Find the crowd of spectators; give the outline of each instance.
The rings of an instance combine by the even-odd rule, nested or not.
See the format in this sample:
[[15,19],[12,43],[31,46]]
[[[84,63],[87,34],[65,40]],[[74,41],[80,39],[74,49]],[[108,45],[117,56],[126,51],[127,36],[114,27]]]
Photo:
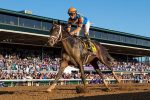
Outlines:
[[[136,63],[134,62],[127,62],[129,63],[125,62],[114,62],[112,68],[113,66],[113,70],[116,71],[150,71],[150,66],[146,64],[137,62]],[[109,68],[103,65],[99,64],[101,70],[111,70]],[[89,67],[92,67],[90,64]]]
[[[0,77],[1,81],[3,79],[54,79],[56,76],[59,66],[60,58],[58,57],[51,57],[44,55],[42,61],[40,56],[34,56],[33,54],[29,54],[33,56],[27,56],[23,58],[20,58],[18,54],[12,53],[14,54],[8,55],[6,55],[0,54]],[[121,79],[131,79],[137,81],[141,80],[146,79],[150,82],[150,66],[147,65],[142,63],[128,62],[114,62],[114,63],[113,67],[114,71],[126,72],[127,71],[132,72],[129,74],[118,74],[118,77]],[[91,79],[93,80],[89,82],[91,83],[95,83],[93,82],[100,83],[102,82],[100,76],[96,74],[91,73],[85,74],[87,79]],[[80,73],[70,73],[72,74],[66,73],[62,73],[64,74],[60,77],[63,79],[80,79]],[[113,75],[109,73],[103,75],[107,79],[114,79]],[[100,69],[103,70],[109,70],[106,66],[102,65],[100,65]],[[143,74],[144,70],[145,71],[149,72],[148,74]],[[134,74],[134,72],[139,72],[139,74]],[[26,53],[25,53],[25,55],[30,55]],[[85,66],[88,67],[92,67],[90,66]]]

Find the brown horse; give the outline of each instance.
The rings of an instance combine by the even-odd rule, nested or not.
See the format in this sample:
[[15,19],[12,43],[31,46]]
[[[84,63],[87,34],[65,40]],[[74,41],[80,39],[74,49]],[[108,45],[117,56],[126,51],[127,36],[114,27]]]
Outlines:
[[54,89],[58,81],[64,70],[68,65],[72,65],[79,68],[81,75],[82,81],[85,87],[86,82],[85,78],[83,65],[86,64],[91,64],[102,79],[104,84],[106,87],[106,88],[110,90],[109,86],[108,88],[108,83],[106,82],[102,73],[100,69],[99,70],[98,61],[99,61],[106,66],[112,71],[112,73],[117,81],[117,82],[121,82],[120,81],[115,74],[112,67],[113,58],[109,55],[107,51],[100,43],[95,41],[91,41],[94,45],[96,49],[95,53],[93,54],[87,50],[86,45],[85,47],[86,41],[85,43],[82,39],[75,37],[71,36],[68,32],[66,32],[64,27],[61,25],[54,23],[56,24],[53,24],[52,28],[50,31],[51,34],[48,42],[50,46],[53,46],[59,42],[61,42],[63,50],[62,51],[62,55],[60,64],[60,68],[56,77],[53,83],[47,90],[49,92],[53,90],[51,89]]

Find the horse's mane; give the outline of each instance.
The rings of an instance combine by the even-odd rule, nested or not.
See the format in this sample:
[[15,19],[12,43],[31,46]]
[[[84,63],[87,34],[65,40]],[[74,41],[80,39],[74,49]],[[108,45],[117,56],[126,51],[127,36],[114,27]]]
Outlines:
[[66,26],[61,25],[63,30],[69,35],[69,37],[75,38],[83,41],[79,36],[75,36],[74,34],[74,36],[69,33],[66,28],[68,27]]
[[61,25],[64,31],[70,35],[71,37],[71,35],[67,30],[67,26],[65,25],[66,26]]

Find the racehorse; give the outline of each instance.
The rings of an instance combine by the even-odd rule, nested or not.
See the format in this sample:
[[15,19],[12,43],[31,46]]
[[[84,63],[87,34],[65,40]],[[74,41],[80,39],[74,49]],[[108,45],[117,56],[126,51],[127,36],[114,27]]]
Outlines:
[[107,50],[98,42],[94,41],[91,41],[91,42],[94,46],[96,49],[97,50],[93,53],[87,50],[86,46],[86,42],[81,39],[77,37],[75,37],[69,34],[63,26],[57,23],[53,23],[53,25],[50,31],[51,34],[50,35],[48,42],[49,45],[53,47],[56,44],[60,42],[62,46],[62,52],[60,64],[60,68],[55,79],[53,83],[47,90],[49,92],[51,92],[55,87],[64,70],[68,65],[72,65],[78,68],[79,68],[81,74],[81,78],[84,85],[85,87],[86,83],[84,72],[84,68],[83,65],[87,64],[91,64],[102,79],[103,82],[106,87],[106,88],[110,90],[110,89],[108,86],[108,82],[105,80],[103,75],[100,69],[99,70],[98,62],[100,62],[106,66],[111,70],[114,77],[117,81],[118,82],[120,82],[120,80],[115,74],[112,67],[112,63],[114,60],[109,54]]

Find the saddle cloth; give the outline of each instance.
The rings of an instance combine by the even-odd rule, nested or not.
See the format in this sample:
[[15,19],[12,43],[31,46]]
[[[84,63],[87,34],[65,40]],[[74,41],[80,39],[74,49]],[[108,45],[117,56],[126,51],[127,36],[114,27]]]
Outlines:
[[[93,42],[91,42],[91,48],[94,54],[97,52],[96,46],[95,46]],[[82,42],[84,46],[84,48],[88,49],[88,44],[87,40],[86,40],[82,41]]]

